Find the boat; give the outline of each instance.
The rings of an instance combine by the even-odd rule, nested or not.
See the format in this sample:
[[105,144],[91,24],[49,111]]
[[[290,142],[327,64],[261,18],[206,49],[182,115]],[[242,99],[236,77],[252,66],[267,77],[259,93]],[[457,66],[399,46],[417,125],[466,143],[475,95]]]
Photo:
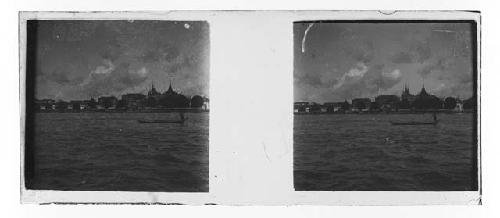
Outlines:
[[175,123],[180,124],[184,123],[186,119],[182,120],[136,120],[140,123]]
[[435,125],[440,121],[436,120],[435,121],[429,122],[417,122],[413,121],[409,122],[397,122],[391,121],[389,122],[393,125]]
[[154,120],[147,120],[141,119],[137,121],[140,123],[170,123],[183,124],[187,119],[184,115],[184,113],[180,112],[182,113],[179,113],[180,120],[160,120],[156,119]]
[[437,117],[436,113],[433,113],[433,121],[431,122],[418,122],[414,121],[406,122],[397,122],[391,121],[389,122],[393,125],[437,125],[439,121],[437,118]]

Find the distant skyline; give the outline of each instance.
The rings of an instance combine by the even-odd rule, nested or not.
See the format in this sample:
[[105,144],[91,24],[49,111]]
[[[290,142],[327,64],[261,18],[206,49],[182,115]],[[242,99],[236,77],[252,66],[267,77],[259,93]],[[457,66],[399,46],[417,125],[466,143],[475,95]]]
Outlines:
[[86,99],[106,95],[113,95],[118,96],[128,93],[146,93],[153,83],[158,90],[166,91],[171,81],[174,89],[185,95],[203,95],[208,96],[209,68],[209,30],[208,23],[201,21],[155,21],[133,20],[95,20],[91,21],[77,20],[42,20],[37,22],[36,84],[35,97],[39,99],[46,98],[66,100],[75,99]]
[[374,97],[380,94],[401,94],[404,84],[408,83],[412,93],[417,94],[422,87],[423,81],[427,91],[438,96],[458,96],[462,98],[470,98],[473,94],[473,62],[472,25],[468,23],[310,23],[294,23],[294,101],[313,101],[317,102],[340,101],[347,99],[366,97]]

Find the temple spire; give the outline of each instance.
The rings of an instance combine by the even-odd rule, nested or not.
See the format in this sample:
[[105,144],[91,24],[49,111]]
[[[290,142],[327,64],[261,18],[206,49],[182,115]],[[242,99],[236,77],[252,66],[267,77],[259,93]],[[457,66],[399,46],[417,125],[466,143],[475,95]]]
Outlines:
[[422,78],[422,87],[421,91],[419,95],[422,95],[420,96],[424,95],[428,95],[428,94],[425,89],[425,81],[423,76]]
[[171,94],[176,94],[176,91],[175,93],[172,87],[172,80],[170,80],[170,84],[168,89],[166,93]]

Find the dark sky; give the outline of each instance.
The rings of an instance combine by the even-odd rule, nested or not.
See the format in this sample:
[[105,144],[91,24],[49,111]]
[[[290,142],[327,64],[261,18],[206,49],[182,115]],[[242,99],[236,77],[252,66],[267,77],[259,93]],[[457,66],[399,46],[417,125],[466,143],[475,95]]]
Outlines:
[[294,101],[313,101],[318,102],[341,101],[359,97],[374,97],[379,94],[395,94],[400,95],[405,82],[409,83],[411,92],[415,94],[421,90],[423,81],[427,91],[440,97],[449,96],[457,96],[463,99],[473,96],[473,74],[471,24],[467,23],[313,23],[294,23]]
[[171,79],[174,89],[186,95],[208,95],[209,49],[209,28],[207,22],[197,21],[129,21],[38,21],[36,81],[36,97],[68,100],[73,99],[87,99],[104,95],[112,95],[119,96],[126,93],[133,93],[138,92],[146,94],[153,81],[158,90],[166,91]]

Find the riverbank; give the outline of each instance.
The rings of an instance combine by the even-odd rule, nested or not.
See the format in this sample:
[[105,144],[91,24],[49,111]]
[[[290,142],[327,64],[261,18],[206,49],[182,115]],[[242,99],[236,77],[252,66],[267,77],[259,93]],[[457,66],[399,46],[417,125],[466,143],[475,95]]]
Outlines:
[[39,113],[176,113],[180,112],[187,113],[203,113],[208,112],[210,111],[205,109],[191,108],[157,108],[153,109],[139,109],[135,110],[115,109],[98,109],[76,110],[69,110],[71,109],[63,110],[41,110],[35,112]]
[[422,114],[427,113],[448,114],[455,114],[468,113],[472,113],[475,111],[473,110],[456,111],[442,110],[414,110],[412,111],[357,111],[335,112],[319,112],[321,111],[315,112],[294,112],[294,115],[321,115],[330,114],[335,115],[356,114],[361,114],[359,115],[366,114]]

